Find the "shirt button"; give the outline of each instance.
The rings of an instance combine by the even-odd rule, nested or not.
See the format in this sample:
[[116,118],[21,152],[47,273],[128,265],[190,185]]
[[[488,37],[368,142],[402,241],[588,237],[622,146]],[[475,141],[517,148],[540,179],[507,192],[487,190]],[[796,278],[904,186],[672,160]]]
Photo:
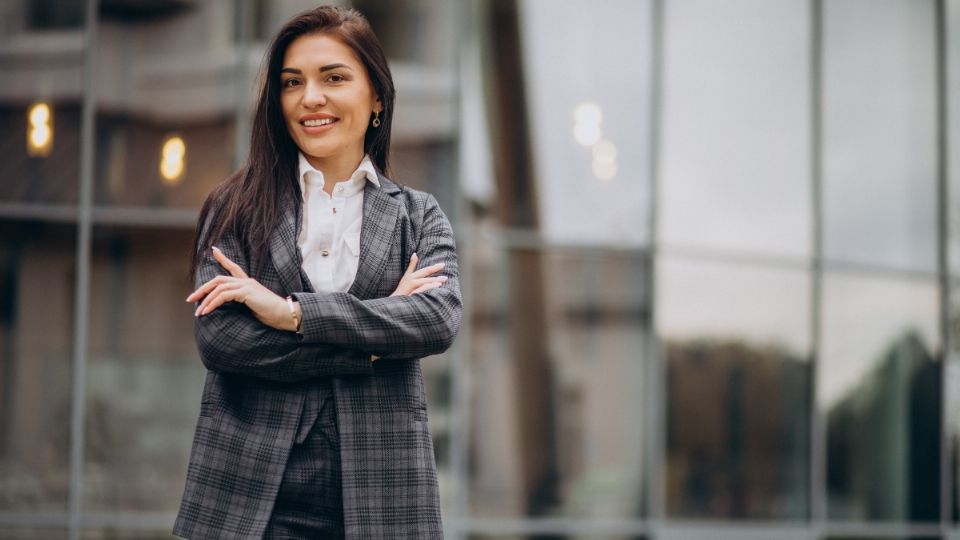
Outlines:
[[321,251],[321,254],[323,257],[327,257],[329,254],[329,250],[324,249],[324,250]]

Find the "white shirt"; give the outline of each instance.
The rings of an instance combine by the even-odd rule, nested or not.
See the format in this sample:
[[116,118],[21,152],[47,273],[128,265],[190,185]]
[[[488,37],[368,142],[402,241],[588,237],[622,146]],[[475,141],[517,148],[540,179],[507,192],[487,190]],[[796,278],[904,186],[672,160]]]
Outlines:
[[379,188],[379,179],[369,156],[365,156],[351,178],[335,184],[331,196],[323,191],[325,180],[322,172],[313,167],[301,152],[299,156],[299,182],[303,198],[303,224],[297,241],[303,257],[303,268],[316,292],[346,292],[353,283],[358,268],[360,249],[360,236],[363,213],[363,193],[367,180]]

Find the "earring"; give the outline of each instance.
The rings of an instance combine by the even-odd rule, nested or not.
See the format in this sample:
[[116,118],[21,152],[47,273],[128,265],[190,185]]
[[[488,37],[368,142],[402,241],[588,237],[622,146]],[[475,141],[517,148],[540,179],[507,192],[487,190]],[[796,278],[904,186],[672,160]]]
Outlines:
[[381,122],[379,119],[379,111],[376,111],[374,120],[372,121],[372,125],[375,129],[376,128],[380,126]]

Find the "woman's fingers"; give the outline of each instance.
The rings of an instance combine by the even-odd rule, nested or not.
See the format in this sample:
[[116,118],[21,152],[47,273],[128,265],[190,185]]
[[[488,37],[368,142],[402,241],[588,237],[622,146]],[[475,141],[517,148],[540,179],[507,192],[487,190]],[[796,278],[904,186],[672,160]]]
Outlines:
[[413,273],[419,260],[417,254],[413,253],[411,257],[407,268],[405,272],[405,276]]
[[425,267],[412,273],[410,277],[418,278],[431,275],[441,270],[445,265],[445,263],[436,263],[436,264]]
[[187,302],[194,302],[199,300],[207,295],[217,286],[224,281],[228,280],[232,277],[237,278],[246,278],[248,277],[241,267],[232,261],[218,248],[213,245],[212,250],[215,260],[230,273],[230,276],[218,276],[210,280],[194,291],[184,300]]
[[409,287],[409,291],[405,295],[411,295],[438,287],[447,281],[447,276],[439,276],[437,277],[431,277],[412,280]]
[[237,277],[244,278],[248,277],[241,267],[229,259],[220,249],[212,245],[212,249],[214,257],[225,269],[229,271],[232,276]]
[[230,276],[218,276],[213,278],[191,293],[186,299],[187,302],[193,302],[201,299],[222,282],[232,279]]
[[445,265],[444,263],[437,263],[417,270],[416,266],[419,261],[419,257],[414,253],[411,257],[408,266],[397,287],[391,296],[406,295],[410,295],[437,287],[443,284],[448,278],[445,276],[432,276],[443,269]]
[[196,310],[195,315],[204,315],[213,311],[226,302],[242,298],[242,283],[236,282],[224,283],[219,286],[210,293]]
[[410,287],[408,287],[412,290],[422,285],[432,283],[438,283],[442,284],[443,282],[447,281],[448,277],[446,276],[433,276],[431,277],[419,278],[413,279],[409,281]]
[[440,287],[442,284],[442,282],[431,282],[429,283],[425,283],[409,293],[409,295],[413,295],[433,289]]

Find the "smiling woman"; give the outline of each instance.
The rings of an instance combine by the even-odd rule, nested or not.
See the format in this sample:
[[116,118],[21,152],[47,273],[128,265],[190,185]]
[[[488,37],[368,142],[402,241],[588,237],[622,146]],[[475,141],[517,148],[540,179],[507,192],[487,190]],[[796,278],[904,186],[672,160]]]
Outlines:
[[199,215],[191,275],[196,288],[185,300],[197,303],[194,331],[201,358],[208,370],[184,494],[173,533],[188,538],[229,537],[258,538],[442,538],[436,468],[419,361],[449,348],[459,328],[462,309],[452,228],[433,196],[392,182],[387,176],[394,87],[383,51],[364,17],[354,10],[323,6],[292,18],[273,41],[254,119],[249,157],[245,165],[210,194]]

